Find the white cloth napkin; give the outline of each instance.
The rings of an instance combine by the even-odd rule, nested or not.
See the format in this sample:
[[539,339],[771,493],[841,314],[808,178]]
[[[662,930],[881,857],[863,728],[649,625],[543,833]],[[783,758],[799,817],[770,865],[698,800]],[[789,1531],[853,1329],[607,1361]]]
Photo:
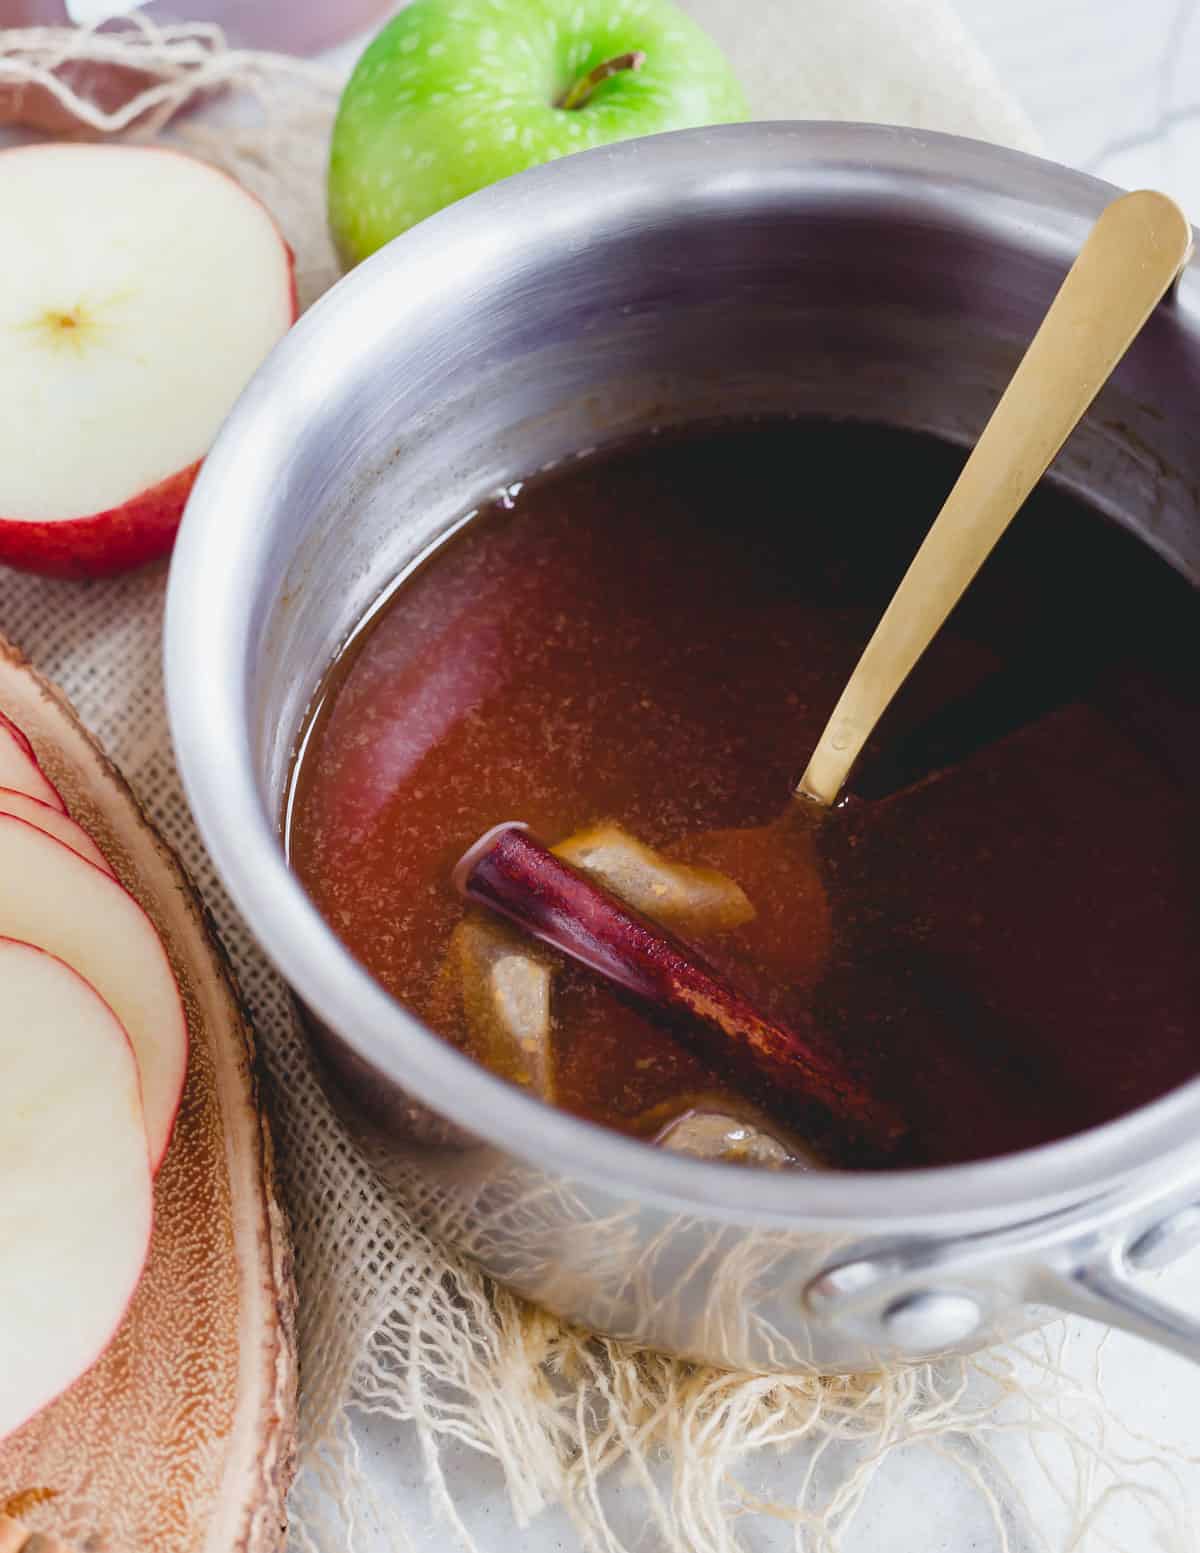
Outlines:
[[1033,151],[1040,149],[1037,133],[1023,110],[1001,85],[989,63],[947,0],[680,0],[684,8],[723,46],[747,92],[754,117],[877,121],[948,132]]
[[[722,45],[746,91],[754,117],[875,121],[953,133],[1035,152],[1040,149],[1039,137],[1028,116],[1007,91],[948,0],[676,0]],[[366,40],[360,39],[329,54],[329,62],[347,71]]]

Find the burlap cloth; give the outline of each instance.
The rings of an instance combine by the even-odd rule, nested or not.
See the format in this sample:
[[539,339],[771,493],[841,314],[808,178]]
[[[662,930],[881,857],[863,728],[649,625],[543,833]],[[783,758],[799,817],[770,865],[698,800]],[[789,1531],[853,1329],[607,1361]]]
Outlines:
[[[510,1549],[518,1526],[545,1511],[572,1524],[560,1546],[689,1550],[764,1548],[764,1528],[799,1549],[837,1548],[892,1451],[923,1442],[956,1461],[998,1546],[1083,1546],[1068,1539],[1099,1525],[1117,1494],[1131,1495],[1156,1538],[1184,1536],[1185,1491],[1155,1457],[1147,1481],[1136,1480],[1133,1445],[1114,1463],[1094,1390],[1072,1387],[1059,1371],[1059,1336],[969,1362],[831,1382],[719,1374],[587,1337],[509,1296],[419,1232],[363,1164],[318,1088],[286,994],[227,901],[194,831],[173,764],[163,706],[160,645],[165,566],[109,582],[54,582],[0,570],[0,628],[67,691],[191,870],[227,941],[254,1015],[296,1247],[300,1299],[301,1469],[292,1503],[293,1546],[322,1550],[463,1544]],[[1028,148],[1032,130],[941,0],[688,0],[690,10],[726,45],[761,117],[858,118],[945,129]],[[193,32],[141,37],[155,115],[134,117],[134,133],[160,130],[182,100],[213,82],[242,86],[256,100],[173,123],[171,134],[234,171],[273,207],[297,253],[300,297],[306,305],[336,278],[323,218],[323,166],[337,80],[257,56],[231,55],[215,35]],[[408,1522],[376,1500],[361,1455],[366,1437],[419,1462],[432,1507]],[[62,34],[0,33],[0,80],[49,80],[62,49]],[[1003,1445],[1018,1434],[1061,1513],[1033,1521],[1019,1508],[1031,1474]],[[463,1506],[463,1454],[479,1463],[494,1517]],[[124,130],[127,123],[93,115],[92,131]],[[886,1517],[870,1546],[893,1548]],[[624,1485],[616,1511],[609,1488]]]

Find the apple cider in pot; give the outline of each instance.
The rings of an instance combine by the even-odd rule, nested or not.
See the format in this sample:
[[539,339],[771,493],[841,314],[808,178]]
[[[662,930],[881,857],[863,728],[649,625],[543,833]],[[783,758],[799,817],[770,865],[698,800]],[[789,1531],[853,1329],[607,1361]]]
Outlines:
[[[574,461],[484,508],[412,573],[348,645],[317,695],[288,805],[289,858],[330,925],[387,989],[447,1039],[554,1105],[671,1148],[769,1166],[935,1164],[993,1156],[1105,1122],[1192,1077],[1200,1066],[1200,920],[1195,775],[1200,759],[1197,598],[1188,583],[1118,527],[1047,484],[1040,487],[906,687],[854,773],[846,801],[820,819],[801,856],[770,831],[864,643],[963,462],[960,452],[907,434],[855,425],[770,421],[699,428]],[[459,897],[451,880],[457,860],[483,831],[521,819],[561,857],[691,946],[773,1020],[806,1027],[905,1128],[885,1160],[782,1095],[754,1092],[715,1046]]]

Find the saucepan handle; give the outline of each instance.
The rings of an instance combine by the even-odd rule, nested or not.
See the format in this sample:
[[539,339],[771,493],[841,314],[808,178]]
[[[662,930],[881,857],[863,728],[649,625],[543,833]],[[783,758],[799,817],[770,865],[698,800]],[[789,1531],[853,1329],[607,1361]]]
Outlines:
[[970,1341],[987,1328],[998,1290],[1008,1290],[1030,1305],[1051,1306],[1123,1329],[1200,1364],[1200,1319],[1146,1293],[1137,1283],[1136,1274],[1162,1268],[1200,1244],[1200,1201],[1194,1169],[1175,1192],[1164,1198],[1147,1189],[1141,1201],[1113,1200],[952,1243],[896,1243],[879,1245],[827,1267],[805,1287],[805,1300],[813,1314],[869,1341],[884,1339],[892,1350],[908,1355],[933,1354]]
[[[1143,1261],[1115,1250],[1069,1266],[1047,1266],[1039,1269],[1034,1278],[1033,1297],[1082,1316],[1095,1319],[1148,1340],[1200,1365],[1200,1320],[1169,1303],[1153,1297],[1135,1282],[1134,1272],[1164,1265],[1178,1253],[1172,1246],[1170,1254],[1152,1258],[1149,1249]],[[1200,1232],[1200,1215],[1195,1228]]]

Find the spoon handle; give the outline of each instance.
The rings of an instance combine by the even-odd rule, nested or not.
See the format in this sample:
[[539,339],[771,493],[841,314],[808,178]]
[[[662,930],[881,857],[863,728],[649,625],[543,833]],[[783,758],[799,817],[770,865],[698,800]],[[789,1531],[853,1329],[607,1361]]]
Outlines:
[[1140,191],[1117,198],[1101,213],[943,506],[870,639],[833,712],[797,788],[798,794],[832,805],[877,722],[1025,500],[1191,255],[1192,229],[1180,209],[1161,192]]

